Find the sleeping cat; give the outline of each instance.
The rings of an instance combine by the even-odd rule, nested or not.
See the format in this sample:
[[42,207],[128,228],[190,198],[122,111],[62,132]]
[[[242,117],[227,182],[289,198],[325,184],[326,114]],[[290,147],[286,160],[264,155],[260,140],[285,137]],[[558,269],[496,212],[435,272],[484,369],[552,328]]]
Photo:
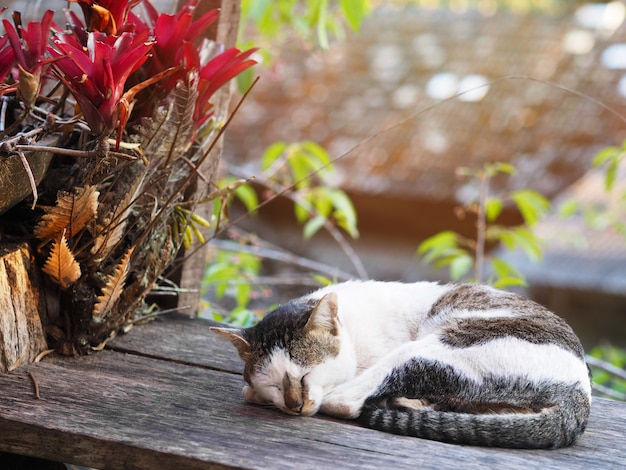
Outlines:
[[585,429],[590,409],[591,383],[580,341],[564,321],[540,305],[522,297],[486,286],[464,284],[408,283],[369,281],[351,281],[326,287],[280,306],[252,328],[212,328],[236,347],[245,365],[243,394],[246,401],[259,404],[272,404],[287,414],[309,416],[317,412],[341,418],[356,419],[369,427],[394,433],[461,444],[524,448],[556,448],[571,445]]

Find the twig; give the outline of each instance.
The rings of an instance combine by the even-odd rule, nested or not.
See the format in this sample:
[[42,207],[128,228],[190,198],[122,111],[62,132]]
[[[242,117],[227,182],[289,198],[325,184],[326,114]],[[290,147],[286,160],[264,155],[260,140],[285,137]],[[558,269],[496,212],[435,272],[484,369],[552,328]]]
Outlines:
[[200,172],[196,165],[188,158],[184,156],[180,157],[184,163],[185,163],[192,168],[192,170],[196,172],[198,176],[205,184],[209,184],[209,181],[207,177]]
[[218,248],[229,251],[250,253],[264,258],[287,263],[324,274],[330,277],[342,280],[347,280],[355,278],[351,274],[334,267],[306,258],[298,256],[285,250],[258,246],[240,244],[229,240],[213,239],[210,243]]
[[8,105],[8,101],[3,97],[2,98],[2,104],[0,110],[0,132],[5,131],[6,113]]
[[40,362],[43,358],[52,353],[56,351],[53,349],[49,349],[43,351],[35,357],[34,361],[32,362],[36,363]]
[[585,359],[588,364],[603,370],[623,380],[626,380],[626,370],[620,368],[606,361],[587,355],[586,355]]
[[39,400],[41,399],[39,387],[38,383],[33,373],[29,369],[28,374],[32,381],[34,388],[35,397],[38,401]]
[[608,397],[622,401],[626,401],[626,394],[616,391],[610,388],[600,384],[592,383],[592,388],[597,391]]
[[490,177],[487,171],[483,171],[480,176],[480,189],[477,214],[477,234],[475,254],[475,269],[477,282],[483,283],[485,252],[486,222],[486,206],[489,188]]
[[35,179],[30,166],[23,152],[18,149],[17,153],[27,174],[34,200],[31,209],[34,210],[36,206],[38,199],[38,193],[36,184]]
[[[76,157],[92,157],[98,155],[98,151],[87,151],[65,148],[35,145],[21,145],[17,144],[15,148],[19,151],[33,151],[54,152],[52,153]],[[108,155],[127,160],[134,161],[138,159],[137,157],[114,151],[107,151]]]
[[189,304],[188,306],[184,306],[167,309],[157,311],[141,317],[136,319],[130,320],[126,322],[124,326],[130,326],[136,323],[148,320],[168,313],[179,312],[182,310],[188,310],[192,308]]

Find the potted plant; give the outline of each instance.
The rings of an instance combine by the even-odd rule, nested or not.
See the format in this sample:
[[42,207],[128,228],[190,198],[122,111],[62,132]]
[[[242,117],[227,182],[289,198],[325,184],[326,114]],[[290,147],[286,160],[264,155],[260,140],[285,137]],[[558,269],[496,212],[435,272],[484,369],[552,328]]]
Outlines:
[[[5,34],[0,37],[0,74],[2,99],[0,113],[0,179],[3,193],[11,180],[20,191],[0,209],[1,245],[18,246],[22,251],[20,266],[27,283],[20,288],[33,296],[35,305],[23,309],[36,311],[41,324],[31,317],[26,328],[33,338],[45,334],[48,347],[65,354],[82,354],[99,348],[121,328],[140,316],[143,301],[189,236],[191,227],[194,208],[208,198],[194,189],[199,185],[209,186],[212,175],[202,173],[207,164],[214,173],[218,156],[212,150],[225,128],[211,100],[225,83],[255,63],[252,50],[226,49],[202,35],[220,16],[216,9],[194,16],[199,0],[190,0],[174,15],[159,13],[148,0],[73,0],[81,8],[64,10],[65,26],[57,25],[53,10],[46,11],[40,20],[23,24],[19,12],[3,20]],[[32,344],[8,359],[8,344],[0,345],[1,371],[34,359]],[[15,298],[19,283],[6,273],[5,280]]]

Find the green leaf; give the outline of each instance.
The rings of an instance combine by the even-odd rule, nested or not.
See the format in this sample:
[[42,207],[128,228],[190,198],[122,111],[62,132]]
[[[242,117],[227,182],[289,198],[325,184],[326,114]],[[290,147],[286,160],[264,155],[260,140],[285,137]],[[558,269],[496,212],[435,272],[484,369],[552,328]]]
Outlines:
[[242,11],[246,13],[249,17],[257,21],[271,11],[272,0],[243,0],[241,5]]
[[302,203],[296,202],[294,204],[294,210],[297,221],[301,224],[308,220],[309,216],[311,215],[309,210],[310,204],[305,198]]
[[349,25],[354,32],[358,31],[363,19],[367,13],[369,5],[367,0],[341,0],[340,3],[341,9]]
[[618,157],[620,153],[620,149],[614,146],[610,146],[603,149],[598,152],[594,157],[592,161],[592,167],[597,168],[609,161],[614,160]]
[[324,187],[318,187],[314,189],[312,201],[313,201],[313,207],[316,213],[326,218],[330,217],[333,209],[333,201],[330,195],[331,189]]
[[251,326],[254,322],[255,314],[250,310],[244,307],[239,307],[239,306],[233,309],[227,319],[227,323],[230,323],[239,326],[243,327],[247,327]]
[[239,200],[241,201],[248,211],[248,212],[252,212],[259,205],[258,196],[255,190],[248,184],[243,184],[235,189],[234,193]]
[[497,257],[494,257],[489,261],[496,275],[495,281],[490,282],[496,287],[501,288],[515,286],[526,286],[526,280],[522,273],[509,263]]
[[236,286],[235,294],[235,298],[237,303],[237,306],[241,308],[245,308],[249,302],[251,290],[252,290],[251,284],[246,282],[242,282]]
[[564,218],[568,218],[572,216],[578,212],[580,208],[580,202],[576,199],[571,198],[567,200],[560,204],[557,210],[558,215]]
[[547,214],[550,208],[550,202],[542,195],[535,191],[527,189],[522,189],[512,193],[512,197],[521,213],[526,223],[531,226],[534,225]]
[[473,261],[472,257],[468,254],[461,254],[454,258],[450,264],[450,275],[452,280],[456,281],[462,278],[469,273],[473,265]]
[[312,141],[305,141],[301,144],[303,150],[313,156],[319,162],[319,166],[315,168],[312,168],[317,170],[321,166],[326,166],[327,169],[332,169],[332,159],[325,148],[318,144]]
[[490,262],[496,274],[501,278],[512,277],[516,277],[518,278],[523,277],[522,273],[509,263],[497,257],[492,257]]
[[286,151],[288,165],[291,172],[293,181],[298,189],[309,187],[311,184],[310,176],[311,170],[316,168],[315,161],[310,161],[312,160],[309,154],[303,151],[303,146],[299,143],[295,143],[289,145]]
[[261,158],[261,169],[264,171],[268,169],[285,151],[287,147],[287,143],[280,141],[272,144],[266,149]]
[[341,227],[348,232],[352,238],[358,238],[359,234],[357,226],[357,214],[351,200],[343,190],[332,188],[330,188],[325,191],[335,208],[333,215]]
[[539,240],[534,233],[525,227],[518,227],[508,230],[502,230],[498,235],[499,238],[510,251],[518,247],[523,250],[526,255],[533,261],[540,261],[543,255]]
[[323,286],[327,286],[337,282],[333,280],[324,276],[318,274],[313,276],[314,280],[315,280]]
[[257,72],[252,68],[248,68],[240,72],[236,77],[237,89],[241,94],[245,94],[249,90],[253,83]]
[[495,221],[501,213],[503,206],[503,201],[499,198],[491,198],[487,198],[485,206],[487,220],[491,222]]
[[303,237],[308,240],[323,227],[326,221],[326,218],[320,215],[318,215],[310,220],[304,225],[303,230]]
[[595,206],[592,205],[587,207],[583,211],[583,219],[585,222],[585,224],[595,230],[603,230],[611,225],[611,218],[609,213]]
[[458,237],[457,233],[450,231],[442,231],[426,239],[419,244],[417,251],[417,255],[422,255],[429,251],[436,250],[444,248],[456,247],[458,243],[457,244]]
[[496,162],[496,167],[499,172],[504,173],[511,175],[516,174],[517,170],[515,166],[509,163],[505,162]]
[[317,32],[318,40],[319,44],[322,49],[329,49],[329,44],[327,28],[328,8],[329,4],[329,0],[319,0],[319,7],[317,13]]
[[599,151],[594,157],[592,164],[594,168],[597,168],[606,165],[607,167],[605,171],[605,188],[608,192],[613,188],[616,180],[620,163],[625,156],[624,152],[616,147],[608,147]]
[[619,159],[615,159],[611,160],[605,173],[605,187],[606,191],[610,191],[613,187],[615,183],[617,177],[619,166]]
[[507,277],[504,278],[500,278],[493,282],[492,281],[492,285],[497,288],[504,288],[516,286],[527,287],[527,282],[525,278]]
[[499,173],[503,173],[511,175],[516,173],[517,169],[512,164],[504,162],[494,162],[492,163],[488,163],[484,165],[484,170],[489,177],[493,177]]

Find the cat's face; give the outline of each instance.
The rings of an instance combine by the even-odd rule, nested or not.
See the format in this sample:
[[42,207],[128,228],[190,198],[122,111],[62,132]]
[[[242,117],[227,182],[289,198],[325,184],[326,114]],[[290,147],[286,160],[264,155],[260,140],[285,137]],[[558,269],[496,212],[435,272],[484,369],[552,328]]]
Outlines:
[[272,404],[284,412],[293,415],[312,415],[319,409],[326,391],[344,380],[354,372],[342,366],[340,355],[340,324],[337,315],[337,296],[331,292],[320,300],[292,301],[271,312],[256,326],[246,329],[233,329],[215,328],[211,329],[234,344],[245,364],[244,377],[247,384],[243,391],[246,401],[259,404]]

